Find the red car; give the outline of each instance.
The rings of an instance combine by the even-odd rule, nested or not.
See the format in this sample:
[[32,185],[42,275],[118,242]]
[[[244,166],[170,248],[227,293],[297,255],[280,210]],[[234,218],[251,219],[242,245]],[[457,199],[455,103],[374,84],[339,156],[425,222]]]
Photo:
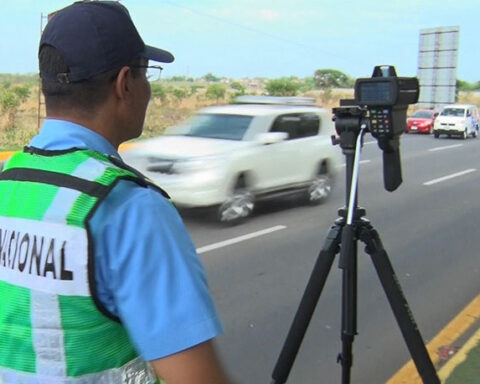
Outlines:
[[435,118],[438,116],[438,111],[432,110],[416,110],[407,120],[407,133],[412,132],[425,133],[430,134],[433,130]]

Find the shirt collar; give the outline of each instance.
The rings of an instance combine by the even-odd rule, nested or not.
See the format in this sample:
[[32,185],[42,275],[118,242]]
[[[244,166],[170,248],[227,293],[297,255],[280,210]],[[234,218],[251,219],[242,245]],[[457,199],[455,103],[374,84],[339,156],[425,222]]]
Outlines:
[[72,148],[86,149],[90,149],[106,155],[113,155],[119,157],[118,152],[108,140],[99,134],[81,125],[64,120],[50,119],[46,119],[43,124],[39,134],[32,139],[29,145],[38,148],[48,150],[64,150]]

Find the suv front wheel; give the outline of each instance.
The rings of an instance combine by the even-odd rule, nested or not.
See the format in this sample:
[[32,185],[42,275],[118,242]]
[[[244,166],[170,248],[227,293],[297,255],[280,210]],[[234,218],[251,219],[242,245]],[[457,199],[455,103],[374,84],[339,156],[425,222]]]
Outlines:
[[307,191],[307,202],[312,205],[317,205],[322,203],[327,200],[331,193],[332,187],[332,179],[328,172],[320,172],[315,178],[309,187]]
[[240,223],[252,214],[255,204],[253,194],[249,191],[244,178],[240,177],[237,181],[230,197],[223,203],[219,207],[217,213],[219,222],[225,225],[235,225]]

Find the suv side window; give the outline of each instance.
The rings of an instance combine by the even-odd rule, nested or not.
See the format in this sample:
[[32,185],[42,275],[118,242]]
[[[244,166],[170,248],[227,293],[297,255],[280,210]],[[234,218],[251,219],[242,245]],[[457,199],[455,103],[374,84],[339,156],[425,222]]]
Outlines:
[[291,140],[296,138],[296,126],[298,126],[300,119],[297,115],[291,114],[293,115],[281,115],[277,117],[273,123],[270,132],[284,132],[288,134],[288,139],[286,140]]
[[297,139],[317,135],[320,128],[320,120],[318,115],[314,113],[302,113],[300,114],[296,114],[282,115],[276,118],[272,125],[271,132],[286,132],[288,135],[288,140]]
[[306,113],[301,115],[300,122],[298,129],[298,137],[305,137],[314,136],[318,134],[320,129],[320,119],[318,115],[313,113]]

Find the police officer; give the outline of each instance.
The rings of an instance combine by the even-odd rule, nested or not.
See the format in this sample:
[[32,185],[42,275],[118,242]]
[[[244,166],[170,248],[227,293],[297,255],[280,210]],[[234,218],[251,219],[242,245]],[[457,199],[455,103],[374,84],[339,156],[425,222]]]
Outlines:
[[122,163],[117,151],[120,144],[141,134],[151,89],[145,75],[150,61],[169,63],[174,59],[170,52],[144,45],[125,7],[114,1],[75,2],[54,14],[42,34],[39,50],[40,73],[46,105],[47,117],[40,132],[23,151],[13,155],[0,175],[0,383],[5,384],[91,384],[152,383],[162,379],[168,384],[227,384],[212,341],[222,329],[208,290],[204,271],[183,223],[165,192]]

